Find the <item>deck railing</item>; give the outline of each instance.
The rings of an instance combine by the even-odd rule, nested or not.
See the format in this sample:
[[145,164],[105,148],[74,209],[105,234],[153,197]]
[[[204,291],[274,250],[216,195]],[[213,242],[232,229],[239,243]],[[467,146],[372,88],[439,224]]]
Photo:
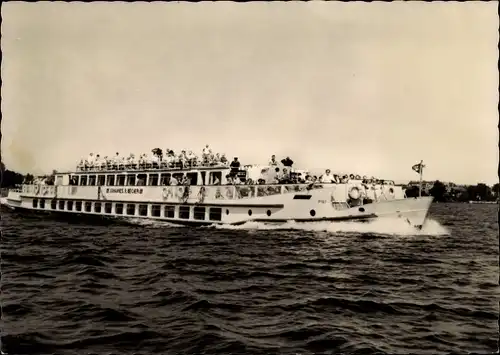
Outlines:
[[138,170],[156,170],[165,169],[178,170],[196,168],[228,168],[230,163],[224,163],[220,162],[214,163],[209,163],[192,161],[178,162],[180,161],[172,162],[163,161],[161,162],[112,162],[88,164],[81,164],[77,165],[76,170],[80,172],[115,171]]

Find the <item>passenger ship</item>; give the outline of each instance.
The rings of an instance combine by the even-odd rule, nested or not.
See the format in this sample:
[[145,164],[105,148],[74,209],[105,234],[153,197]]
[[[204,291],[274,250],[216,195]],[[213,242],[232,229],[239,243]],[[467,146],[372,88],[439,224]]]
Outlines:
[[[71,172],[55,174],[54,185],[23,184],[20,189],[9,190],[7,198],[2,198],[1,203],[12,209],[21,211],[70,214],[80,217],[84,215],[124,220],[140,218],[165,221],[177,224],[194,225],[228,224],[237,225],[252,221],[279,223],[290,221],[300,222],[335,221],[365,221],[380,218],[401,218],[414,227],[421,228],[426,218],[433,197],[406,198],[403,187],[386,181],[378,186],[366,186],[359,177],[342,183],[251,184],[227,185],[226,176],[232,171],[229,166],[172,167],[160,165],[132,169],[126,166],[97,169],[77,169]],[[245,166],[237,172],[241,180],[257,181],[269,170],[269,166]],[[190,179],[190,186],[169,186],[168,182],[172,176],[181,181],[184,176]]]

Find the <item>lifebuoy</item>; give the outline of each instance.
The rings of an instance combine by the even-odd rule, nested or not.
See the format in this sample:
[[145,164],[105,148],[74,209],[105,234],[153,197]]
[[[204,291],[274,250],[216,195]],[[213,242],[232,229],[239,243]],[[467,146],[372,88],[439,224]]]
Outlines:
[[38,195],[40,191],[40,185],[35,185],[35,194]]
[[356,175],[355,178],[356,180],[360,180],[361,178],[361,176],[360,175]]
[[168,197],[168,190],[167,188],[163,188],[162,191],[162,193],[163,199],[167,199]]
[[360,198],[361,196],[359,188],[355,186],[356,187],[352,187],[349,191],[349,196],[352,200],[356,200]]
[[215,194],[215,199],[224,199],[224,197],[221,192],[220,187],[217,187]]
[[353,180],[355,178],[354,174],[350,174],[349,177],[349,179]]

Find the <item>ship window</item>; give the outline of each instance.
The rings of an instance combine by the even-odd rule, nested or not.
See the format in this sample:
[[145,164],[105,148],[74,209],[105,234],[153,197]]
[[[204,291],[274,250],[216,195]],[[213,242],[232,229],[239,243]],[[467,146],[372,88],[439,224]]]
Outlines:
[[136,175],[134,174],[130,174],[128,175],[127,176],[127,183],[126,183],[128,186],[135,185],[136,179]]
[[160,185],[165,186],[170,184],[170,178],[171,174],[169,173],[162,173],[160,176]]
[[108,174],[107,179],[106,185],[110,186],[114,186],[115,179],[115,175],[109,175]]
[[64,200],[60,200],[59,203],[59,210],[64,210],[65,208],[65,202]]
[[222,180],[222,173],[219,171],[215,172],[210,172],[209,177],[209,185],[216,185],[214,184],[220,185]]
[[174,218],[175,216],[175,206],[165,206],[164,211],[164,216],[168,218]]
[[99,213],[101,213],[101,203],[99,202],[95,202],[94,207],[94,212]]
[[189,219],[190,217],[190,207],[188,206],[179,206],[179,218],[185,219]]
[[313,209],[311,211],[310,209],[310,214],[313,218],[316,214],[316,213],[314,209]]
[[76,201],[75,206],[75,210],[77,211],[81,211],[82,209],[82,202],[80,201]]
[[110,213],[112,212],[112,203],[108,203],[110,202],[106,203],[105,202],[104,208],[104,212],[109,214]]
[[161,213],[161,206],[159,205],[152,205],[152,209],[151,212],[152,216],[156,217],[160,217]]
[[139,215],[142,216],[147,216],[148,212],[148,205],[144,204],[140,204],[139,207]]
[[158,184],[158,174],[150,174],[149,177],[148,185],[153,186],[157,186]]
[[271,216],[271,211],[269,210],[267,210],[266,214],[268,215],[266,216]]
[[97,185],[99,186],[103,186],[105,185],[105,181],[106,177],[105,175],[98,175]]
[[190,180],[190,185],[197,185],[198,179],[198,173],[187,173],[186,175]]
[[126,214],[129,215],[135,215],[135,204],[127,204],[126,210]]
[[201,207],[198,206],[194,207],[194,219],[199,220],[204,220],[205,218],[205,207]]
[[122,203],[116,203],[115,208],[115,213],[118,214],[123,214],[123,210],[124,206]]
[[57,207],[57,200],[51,200],[51,209],[56,209]]
[[147,175],[148,174],[138,174],[137,177],[137,186],[144,186],[146,185]]
[[67,209],[68,211],[72,211],[73,209],[73,201],[67,201]]
[[45,207],[45,199],[40,199],[39,203],[39,207],[42,209],[46,208]]
[[221,221],[222,217],[222,209],[220,208],[210,208],[209,217],[210,220]]
[[34,208],[38,208],[38,199],[33,199],[32,202],[32,207]]
[[252,209],[248,210],[248,215],[251,216],[252,214],[252,210],[250,210]]
[[91,212],[92,210],[92,202],[85,202],[85,212]]
[[70,176],[69,183],[69,185],[78,185],[79,177],[80,176],[78,176],[72,175],[74,176]]
[[87,184],[87,177],[86,175],[82,175],[80,178],[80,185],[82,186],[86,186]]
[[91,175],[89,176],[88,185],[91,186],[95,186],[96,184],[96,175]]
[[125,180],[126,176],[124,175],[117,175],[116,184],[116,186],[124,186],[125,184]]

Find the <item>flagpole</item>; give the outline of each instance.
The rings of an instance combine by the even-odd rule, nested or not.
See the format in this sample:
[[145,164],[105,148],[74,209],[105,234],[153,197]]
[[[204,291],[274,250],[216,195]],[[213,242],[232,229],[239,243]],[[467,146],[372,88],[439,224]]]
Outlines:
[[423,166],[423,160],[421,160],[419,168],[420,179],[419,180],[419,197],[421,197],[422,185]]

